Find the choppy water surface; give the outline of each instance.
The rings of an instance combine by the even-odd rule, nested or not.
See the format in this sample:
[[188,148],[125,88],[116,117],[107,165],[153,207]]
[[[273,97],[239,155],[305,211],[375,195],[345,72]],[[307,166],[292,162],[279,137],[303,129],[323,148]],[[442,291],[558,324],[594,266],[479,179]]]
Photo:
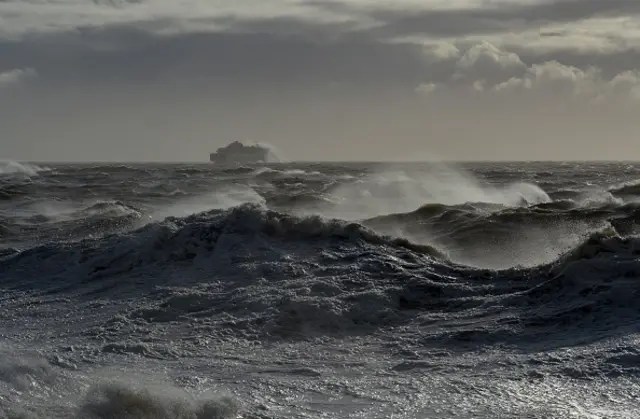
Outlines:
[[638,418],[640,349],[637,344],[640,314],[640,240],[636,238],[640,216],[640,164],[618,163],[392,164],[294,164],[225,168],[208,165],[41,165],[0,162],[0,417],[87,418]]

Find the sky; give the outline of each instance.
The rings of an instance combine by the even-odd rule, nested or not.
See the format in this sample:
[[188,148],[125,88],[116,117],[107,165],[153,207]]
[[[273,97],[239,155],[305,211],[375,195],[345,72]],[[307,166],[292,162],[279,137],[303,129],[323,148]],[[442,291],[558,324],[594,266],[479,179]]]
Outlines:
[[640,1],[636,0],[206,0],[4,0],[0,2],[0,159],[39,161],[207,161],[208,153],[235,140],[272,144],[285,159],[325,161],[488,160],[640,160]]

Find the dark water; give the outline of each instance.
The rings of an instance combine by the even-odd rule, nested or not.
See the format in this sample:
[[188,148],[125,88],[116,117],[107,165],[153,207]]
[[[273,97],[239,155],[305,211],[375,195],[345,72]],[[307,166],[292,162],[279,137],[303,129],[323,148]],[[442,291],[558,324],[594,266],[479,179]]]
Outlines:
[[275,417],[570,417],[637,417],[638,373],[637,325],[640,314],[640,242],[637,238],[640,202],[640,163],[340,164],[279,164],[266,166],[221,168],[210,165],[34,165],[6,163],[0,167],[0,356],[0,414],[45,417]]

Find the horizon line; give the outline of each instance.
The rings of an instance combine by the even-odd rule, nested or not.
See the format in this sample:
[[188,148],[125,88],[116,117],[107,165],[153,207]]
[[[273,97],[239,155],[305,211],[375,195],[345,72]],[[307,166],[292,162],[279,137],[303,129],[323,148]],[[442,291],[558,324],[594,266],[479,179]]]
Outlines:
[[[631,159],[560,159],[538,160],[513,159],[491,160],[452,159],[424,160],[301,160],[279,162],[249,163],[235,165],[267,165],[290,164],[414,164],[437,163],[640,163],[640,159],[635,160]],[[210,165],[213,167],[222,166],[205,160],[190,160],[174,161],[152,160],[71,160],[66,161],[62,160],[24,160],[0,159],[0,162],[9,162],[33,164],[146,164],[195,164]]]

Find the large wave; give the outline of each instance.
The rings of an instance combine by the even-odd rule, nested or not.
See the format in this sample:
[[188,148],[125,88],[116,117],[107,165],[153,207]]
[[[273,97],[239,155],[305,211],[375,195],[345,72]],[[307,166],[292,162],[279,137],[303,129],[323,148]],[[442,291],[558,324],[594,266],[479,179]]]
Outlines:
[[[432,181],[410,171],[320,168],[273,167],[213,170],[201,167],[92,169],[78,182],[74,172],[55,171],[55,175],[5,177],[0,229],[3,239],[0,254],[0,316],[4,341],[0,339],[0,417],[173,418],[267,418],[307,415],[345,417],[354,414],[364,417],[414,412],[416,417],[437,416],[457,403],[467,406],[457,416],[492,417],[507,412],[513,416],[565,416],[585,410],[563,396],[567,391],[599,404],[602,394],[624,394],[606,405],[610,413],[636,409],[628,385],[638,373],[637,329],[640,264],[640,239],[636,238],[640,206],[632,189],[581,187],[579,177],[544,187],[549,193],[515,182],[508,187],[464,180]],[[362,187],[370,208],[352,203]],[[405,387],[421,401],[407,403],[406,392],[396,392]],[[536,393],[534,398],[519,398],[524,390]],[[434,403],[419,412],[423,399]],[[533,410],[533,404],[553,407]]]
[[[43,290],[48,294],[107,298],[112,301],[134,298],[142,305],[114,318],[112,323],[96,325],[91,333],[107,334],[111,331],[122,338],[122,331],[134,327],[140,330],[151,324],[169,327],[177,322],[188,321],[194,326],[204,321],[211,327],[210,333],[222,336],[305,338],[318,334],[339,334],[399,325],[445,312],[454,317],[466,317],[480,309],[485,313],[517,310],[519,316],[492,330],[491,337],[475,330],[473,340],[505,338],[515,326],[536,335],[542,324],[575,326],[590,321],[613,333],[619,322],[625,322],[636,308],[631,297],[637,288],[633,276],[640,273],[640,263],[636,257],[640,243],[637,239],[620,237],[611,229],[597,233],[549,264],[529,269],[512,269],[501,271],[475,269],[454,264],[435,248],[410,242],[406,239],[380,235],[360,224],[314,217],[297,217],[248,205],[226,210],[218,210],[182,218],[169,218],[124,235],[120,234],[70,245],[52,245],[37,247],[0,260],[4,286],[16,290]],[[159,356],[163,353],[123,345],[117,350]],[[440,332],[430,331],[424,338],[439,336]]]
[[637,204],[585,207],[579,206],[573,201],[557,201],[537,205],[510,208],[499,205],[479,203],[449,206],[440,204],[425,205],[414,211],[375,217],[363,220],[363,224],[381,232],[403,236],[419,243],[429,243],[447,252],[452,259],[469,265],[498,268],[504,268],[518,265],[531,267],[550,262],[579,243],[593,232],[612,225],[620,235],[632,235],[637,233],[637,222],[640,218],[640,210]]
[[612,186],[609,190],[612,194],[618,195],[624,197],[636,197],[640,196],[640,180],[634,180],[632,181],[628,181],[616,186]]
[[[173,179],[155,175],[159,169],[144,166],[139,169],[148,178],[129,185],[129,171],[139,170],[134,167],[118,168],[127,172],[127,188],[144,189],[144,198],[132,205],[123,193],[121,199],[60,201],[53,198],[23,198],[31,186],[9,185],[4,190],[16,203],[6,214],[0,213],[1,233],[9,242],[52,240],[76,240],[83,237],[97,237],[138,227],[147,222],[156,222],[168,217],[182,217],[213,209],[226,209],[247,203],[258,204],[277,211],[305,217],[320,216],[357,222],[381,234],[404,238],[413,243],[435,247],[457,262],[478,267],[503,268],[514,266],[534,266],[549,262],[576,245],[586,236],[609,222],[622,235],[636,234],[638,214],[632,199],[627,201],[613,190],[595,189],[576,191],[569,189],[553,190],[554,200],[538,186],[524,182],[513,182],[504,186],[481,182],[465,172],[449,165],[437,165],[415,169],[383,167],[362,175],[357,167],[318,171],[312,165],[305,170],[294,167],[245,168],[241,173],[224,170],[210,187],[197,183],[208,173],[202,168],[177,168]],[[93,173],[100,185],[108,183],[113,173]],[[108,186],[107,193],[119,196],[119,191]],[[198,185],[198,189],[186,187],[184,183]]]

